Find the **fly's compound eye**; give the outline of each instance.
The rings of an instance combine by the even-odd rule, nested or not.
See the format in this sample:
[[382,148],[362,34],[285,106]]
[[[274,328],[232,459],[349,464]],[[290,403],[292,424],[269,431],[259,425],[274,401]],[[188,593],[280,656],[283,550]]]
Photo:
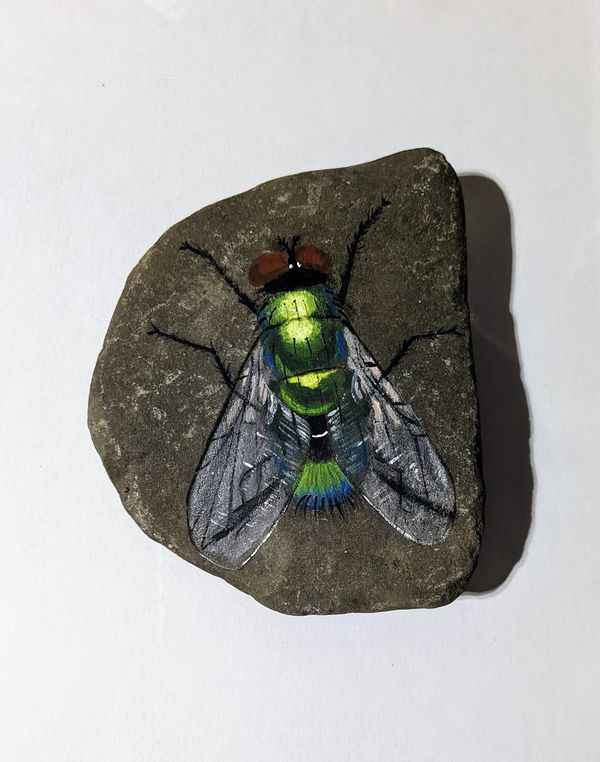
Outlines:
[[262,254],[251,263],[248,274],[249,281],[252,286],[259,288],[284,274],[290,266],[288,262],[288,255],[283,252],[270,252]]
[[331,263],[327,255],[319,249],[313,246],[304,246],[295,251],[295,264],[289,261],[289,255],[284,252],[269,252],[262,254],[253,261],[249,268],[248,277],[251,285],[258,288],[264,287],[269,283],[295,267],[299,269],[304,269],[325,275],[329,274],[331,270]]
[[325,274],[329,274],[331,270],[331,263],[329,257],[321,250],[313,246],[303,246],[296,251],[296,259],[299,266]]

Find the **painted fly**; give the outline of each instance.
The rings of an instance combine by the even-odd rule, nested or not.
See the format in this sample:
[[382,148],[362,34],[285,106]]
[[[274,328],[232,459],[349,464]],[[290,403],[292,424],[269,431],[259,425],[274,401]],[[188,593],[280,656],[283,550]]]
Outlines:
[[[217,566],[237,569],[249,560],[269,536],[290,504],[303,513],[317,515],[329,510],[342,512],[345,504],[359,495],[408,540],[428,546],[445,541],[455,516],[455,496],[451,478],[425,432],[424,426],[353,331],[343,310],[357,253],[367,232],[390,203],[384,198],[360,224],[348,249],[348,259],[338,295],[330,287],[331,262],[326,254],[318,248],[279,239],[280,250],[262,254],[249,265],[249,282],[262,293],[259,306],[232,281],[210,253],[189,244],[182,246],[207,260],[247,307],[257,314],[260,333],[235,380],[231,378],[215,349],[188,341],[154,327],[149,332],[210,353],[231,390],[207,444],[188,492],[188,515],[191,538],[201,554]],[[455,328],[435,333],[457,333]]]

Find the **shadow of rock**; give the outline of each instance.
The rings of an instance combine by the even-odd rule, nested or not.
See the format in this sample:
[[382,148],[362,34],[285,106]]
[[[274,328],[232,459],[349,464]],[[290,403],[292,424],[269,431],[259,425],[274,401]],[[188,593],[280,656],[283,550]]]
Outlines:
[[460,176],[465,206],[469,275],[469,299],[471,314],[474,361],[480,407],[484,483],[486,488],[485,529],[479,562],[465,592],[482,593],[496,589],[505,581],[522,556],[531,523],[533,476],[530,458],[530,422],[525,391],[521,380],[518,349],[513,321],[510,311],[510,297],[513,254],[510,207],[500,187],[491,179],[476,175]]

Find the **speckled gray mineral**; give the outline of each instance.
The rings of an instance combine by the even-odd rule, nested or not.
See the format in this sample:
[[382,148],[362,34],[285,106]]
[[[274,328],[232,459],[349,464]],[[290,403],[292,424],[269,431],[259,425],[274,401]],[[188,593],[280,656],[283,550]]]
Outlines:
[[[450,602],[464,589],[476,563],[481,538],[483,493],[479,465],[478,411],[471,352],[463,210],[460,183],[443,155],[430,149],[415,149],[354,167],[310,172],[274,180],[200,210],[169,229],[143,257],[129,277],[115,311],[93,377],[89,405],[89,426],[93,441],[128,513],[147,535],[206,572],[217,575],[266,606],[287,614],[325,614],[439,606]],[[239,569],[225,569],[204,557],[189,537],[187,493],[229,392],[227,378],[234,380],[260,331],[254,309],[262,297],[248,282],[248,267],[261,252],[272,250],[279,236],[327,252],[332,262],[331,289],[341,291],[350,256],[354,267],[344,300],[344,317],[422,423],[451,478],[455,495],[455,517],[445,540],[434,544],[418,544],[395,529],[367,500],[355,499],[351,508],[340,511],[298,511],[291,499],[269,536]]]

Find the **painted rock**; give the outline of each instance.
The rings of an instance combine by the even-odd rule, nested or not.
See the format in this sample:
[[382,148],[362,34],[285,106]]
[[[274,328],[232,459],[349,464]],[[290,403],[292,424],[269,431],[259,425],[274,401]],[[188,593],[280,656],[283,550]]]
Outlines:
[[168,230],[133,269],[115,311],[92,380],[88,423],[95,445],[128,513],[146,534],[205,571],[215,574],[273,609],[290,614],[321,614],[438,606],[452,601],[464,588],[477,560],[482,526],[482,485],[480,480],[478,414],[471,353],[463,208],[459,181],[442,154],[420,148],[349,168],[309,172],[275,180],[201,210]]

